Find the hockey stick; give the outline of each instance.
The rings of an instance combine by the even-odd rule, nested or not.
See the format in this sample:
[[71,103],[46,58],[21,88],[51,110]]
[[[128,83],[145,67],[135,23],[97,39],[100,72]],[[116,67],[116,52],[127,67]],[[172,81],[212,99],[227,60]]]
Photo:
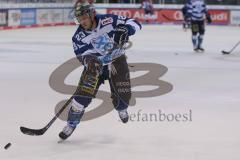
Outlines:
[[24,127],[21,126],[20,129],[23,134],[34,136],[40,136],[44,134],[48,129],[55,121],[59,116],[67,107],[72,100],[73,99],[73,95],[62,107],[57,113],[50,121],[46,126],[40,129],[32,129]]
[[229,51],[226,51],[222,50],[222,54],[229,54],[233,52],[236,47],[240,44],[240,41],[238,41],[236,45]]

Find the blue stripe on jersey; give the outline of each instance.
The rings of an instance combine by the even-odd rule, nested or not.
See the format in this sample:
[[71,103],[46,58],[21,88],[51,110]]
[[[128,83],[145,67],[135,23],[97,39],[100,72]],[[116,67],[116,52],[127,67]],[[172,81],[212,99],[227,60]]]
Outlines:
[[194,1],[191,2],[187,5],[188,9],[188,13],[191,19],[193,20],[200,21],[205,19],[205,16],[207,12],[206,6],[204,2],[205,1],[199,0]]

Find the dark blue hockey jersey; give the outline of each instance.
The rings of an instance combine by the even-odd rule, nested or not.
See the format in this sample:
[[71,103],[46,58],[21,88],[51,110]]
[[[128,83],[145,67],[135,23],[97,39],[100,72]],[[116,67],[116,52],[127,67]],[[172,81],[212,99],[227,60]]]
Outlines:
[[[128,25],[129,31],[129,36],[134,35],[136,31],[140,30],[141,26],[136,20],[120,16],[109,14],[97,14],[96,16],[97,26],[94,30],[90,31],[88,31],[84,30],[80,25],[72,38],[73,46],[75,54],[79,57],[90,54],[93,54],[97,56],[102,56],[108,54],[106,51],[106,45],[113,42],[114,35],[115,29],[118,24],[124,24]],[[119,52],[124,55],[124,50],[123,49]]]

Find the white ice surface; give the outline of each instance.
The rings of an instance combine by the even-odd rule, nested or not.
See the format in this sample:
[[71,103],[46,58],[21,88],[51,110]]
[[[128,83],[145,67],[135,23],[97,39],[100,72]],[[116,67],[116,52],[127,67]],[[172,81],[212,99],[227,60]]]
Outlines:
[[[151,62],[165,65],[169,70],[161,79],[172,84],[174,88],[170,93],[157,97],[137,99],[137,105],[129,108],[129,113],[136,113],[140,110],[144,113],[155,113],[159,110],[165,113],[186,113],[192,110],[192,121],[184,122],[158,122],[131,121],[127,124],[119,123],[117,112],[113,111],[99,118],[89,121],[82,122],[71,137],[64,143],[58,143],[58,134],[66,123],[59,119],[43,136],[33,137],[22,134],[19,129],[20,125],[34,128],[41,128],[54,116],[54,107],[60,101],[70,96],[58,93],[51,89],[48,83],[49,77],[58,66],[74,56],[71,43],[71,37],[76,27],[57,27],[0,31],[0,124],[0,160],[77,160],[110,160],[114,159],[119,160],[221,160],[240,160],[240,153],[240,73],[240,45],[234,53],[226,56],[221,55],[221,50],[230,50],[232,46],[240,40],[240,27],[223,27],[211,26],[207,27],[206,34],[204,41],[205,53],[193,53],[191,42],[191,33],[182,31],[181,26],[143,26],[143,30],[131,39],[133,46],[128,52],[128,61],[132,63],[139,62]],[[68,78],[66,83],[76,85],[81,72],[77,69]],[[7,151],[2,148],[9,142],[13,144]],[[100,101],[95,100],[88,108],[99,105]],[[100,90],[109,90],[107,82]]]

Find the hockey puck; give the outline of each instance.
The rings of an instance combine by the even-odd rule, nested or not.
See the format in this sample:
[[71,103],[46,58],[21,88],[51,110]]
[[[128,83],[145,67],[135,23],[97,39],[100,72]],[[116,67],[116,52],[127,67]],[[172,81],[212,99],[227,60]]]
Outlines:
[[4,148],[5,149],[7,150],[11,145],[11,143],[9,143],[5,145]]
[[223,50],[222,49],[222,54],[229,54],[231,53]]

